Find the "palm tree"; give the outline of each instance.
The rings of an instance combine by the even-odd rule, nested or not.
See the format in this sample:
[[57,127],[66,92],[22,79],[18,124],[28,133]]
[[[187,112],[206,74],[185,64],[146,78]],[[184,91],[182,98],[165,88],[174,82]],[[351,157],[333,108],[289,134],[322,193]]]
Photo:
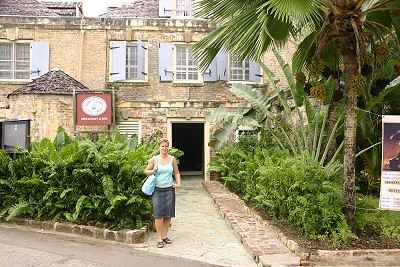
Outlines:
[[[310,33],[299,47],[305,53],[298,53],[319,59],[323,53],[329,50],[334,52],[335,56],[342,59],[345,88],[344,92],[345,100],[345,115],[344,156],[343,160],[344,168],[342,187],[343,187],[343,211],[346,217],[350,228],[355,232],[355,198],[356,194],[355,179],[355,166],[357,115],[356,109],[357,101],[357,93],[349,88],[353,78],[360,73],[360,59],[368,46],[379,40],[383,40],[388,34],[395,36],[398,41],[400,34],[400,16],[396,15],[400,8],[400,0],[292,0],[288,1],[276,0],[200,0],[197,16],[207,18],[218,25],[215,30],[194,45],[193,51],[199,63],[200,69],[205,70],[219,51],[224,48],[227,52],[241,55],[241,59],[249,58],[259,62],[263,55],[269,48],[282,46],[291,38],[295,38],[301,35],[303,29],[307,29]],[[303,56],[297,67],[302,67],[307,56]]]

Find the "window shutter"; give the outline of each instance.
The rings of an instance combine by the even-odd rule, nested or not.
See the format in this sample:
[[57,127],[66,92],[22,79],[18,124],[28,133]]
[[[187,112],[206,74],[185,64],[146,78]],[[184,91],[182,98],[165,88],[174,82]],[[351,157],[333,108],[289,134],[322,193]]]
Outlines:
[[134,134],[138,135],[140,141],[141,138],[140,133],[140,125],[139,121],[128,120],[124,120],[119,122],[118,121],[117,127],[120,133],[123,134],[128,134],[129,139]]
[[145,63],[146,57],[146,47],[144,46],[144,42],[140,40],[139,39],[137,44],[138,50],[138,78],[141,80],[145,80],[146,74],[147,76]]
[[220,50],[217,55],[216,57],[217,59],[217,66],[218,80],[227,81],[228,81],[228,55],[224,50]]
[[111,53],[111,57],[110,76],[110,80],[113,81],[125,80],[126,78],[126,41],[114,41],[116,42],[111,42],[111,48],[110,46]]
[[159,71],[160,81],[173,81],[173,44],[171,43],[159,43]]
[[254,61],[253,60],[249,60],[249,78],[251,82],[261,83],[261,78],[262,77],[260,69],[260,65]]
[[172,11],[172,0],[159,0],[159,16],[162,17],[171,17]]
[[48,72],[49,70],[49,42],[32,42],[31,45],[31,49],[30,70],[30,77],[31,79],[35,79]]
[[217,67],[217,57],[215,57],[208,67],[206,71],[204,73],[204,81],[207,82],[215,82],[218,80]]

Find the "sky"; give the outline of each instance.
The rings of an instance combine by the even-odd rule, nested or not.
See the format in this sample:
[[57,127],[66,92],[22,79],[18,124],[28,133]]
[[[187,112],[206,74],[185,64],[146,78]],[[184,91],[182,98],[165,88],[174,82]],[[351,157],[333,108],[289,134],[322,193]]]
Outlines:
[[82,1],[83,5],[84,15],[87,17],[95,17],[106,12],[107,12],[107,7],[109,6],[113,6],[117,5],[118,6],[123,3],[128,3],[136,1],[134,0],[74,0],[47,0],[45,1],[58,2],[75,2]]

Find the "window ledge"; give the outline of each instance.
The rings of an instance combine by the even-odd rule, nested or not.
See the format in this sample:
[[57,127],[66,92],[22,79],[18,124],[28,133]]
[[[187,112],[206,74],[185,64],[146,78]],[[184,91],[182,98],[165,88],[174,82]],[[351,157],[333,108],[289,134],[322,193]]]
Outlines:
[[225,83],[230,84],[238,83],[242,84],[257,85],[262,85],[262,83],[260,82],[244,81],[228,81]]
[[133,84],[143,86],[148,86],[150,85],[148,81],[144,81],[128,80],[122,80],[120,81],[109,81],[108,84],[125,84],[123,85],[129,84]]
[[174,82],[171,84],[175,87],[181,86],[190,87],[200,87],[204,86],[204,83],[202,82],[195,83],[181,82]]
[[25,85],[25,84],[30,82],[33,80],[29,79],[0,79],[0,83],[5,83],[20,84]]

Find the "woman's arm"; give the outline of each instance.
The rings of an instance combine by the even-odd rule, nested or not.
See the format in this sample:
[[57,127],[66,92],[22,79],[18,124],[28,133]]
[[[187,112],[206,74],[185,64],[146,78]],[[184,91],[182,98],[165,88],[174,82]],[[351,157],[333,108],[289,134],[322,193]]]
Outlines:
[[148,164],[145,170],[144,171],[145,175],[148,175],[146,176],[153,174],[157,171],[158,167],[155,163],[154,157],[152,157],[148,162]]
[[176,158],[174,156],[173,161],[173,170],[174,174],[175,182],[173,186],[174,188],[178,188],[180,187],[181,179],[181,178],[177,162]]

